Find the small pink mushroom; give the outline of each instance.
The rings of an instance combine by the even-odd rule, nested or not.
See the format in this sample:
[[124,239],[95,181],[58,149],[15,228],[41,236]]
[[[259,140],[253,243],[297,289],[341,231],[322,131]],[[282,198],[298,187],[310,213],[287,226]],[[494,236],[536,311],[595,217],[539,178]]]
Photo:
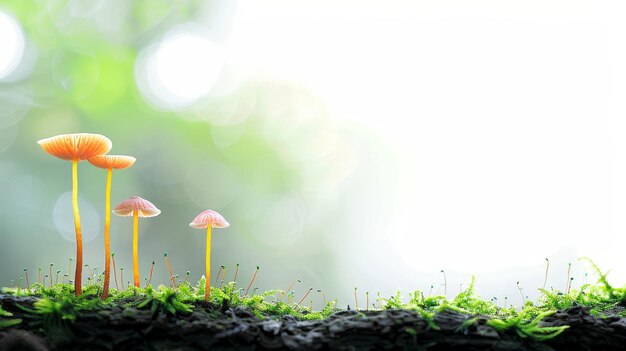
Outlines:
[[218,212],[208,209],[197,215],[189,225],[192,227],[199,229],[207,229],[206,256],[205,291],[205,299],[208,303],[210,295],[210,261],[211,239],[211,228],[227,228],[230,224]]
[[159,215],[161,211],[149,201],[137,196],[132,196],[118,205],[113,211],[113,213],[119,216],[133,216],[134,220],[133,231],[133,252],[134,286],[138,288],[140,287],[138,259],[138,217],[145,217],[143,218],[153,217]]

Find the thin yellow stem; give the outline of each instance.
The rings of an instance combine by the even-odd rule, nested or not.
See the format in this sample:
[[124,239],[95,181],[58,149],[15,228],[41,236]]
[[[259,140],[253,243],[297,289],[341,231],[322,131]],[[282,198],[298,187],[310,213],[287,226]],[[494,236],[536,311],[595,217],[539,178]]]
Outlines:
[[108,296],[109,287],[110,281],[110,260],[111,256],[110,251],[110,215],[111,211],[110,206],[110,197],[112,177],[112,169],[108,167],[107,178],[105,193],[105,220],[104,235],[105,257],[105,275],[104,279],[103,288],[102,300],[105,300]]
[[207,228],[206,251],[206,256],[205,279],[205,299],[208,303],[210,296],[210,278],[211,268],[210,264],[211,242],[211,234],[212,226],[208,224]]
[[134,281],[134,286],[139,289],[140,286],[139,270],[138,255],[138,211],[134,209],[133,214],[133,259]]
[[78,204],[78,160],[76,157],[72,162],[72,198],[74,219],[77,249],[76,260],[76,267],[74,283],[75,285],[75,292],[76,296],[80,296],[82,293],[82,260],[83,256],[82,237],[82,233],[80,221],[80,216]]

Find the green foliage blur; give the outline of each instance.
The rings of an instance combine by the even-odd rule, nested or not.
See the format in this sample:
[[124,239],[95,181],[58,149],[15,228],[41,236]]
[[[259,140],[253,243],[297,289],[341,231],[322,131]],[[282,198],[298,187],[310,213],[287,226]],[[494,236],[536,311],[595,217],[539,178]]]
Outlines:
[[[51,262],[63,274],[72,269],[69,259],[75,255],[73,224],[67,192],[71,191],[70,164],[45,154],[35,141],[62,133],[85,132],[104,134],[114,142],[110,153],[137,157],[134,167],[113,173],[112,206],[135,194],[149,200],[162,210],[161,216],[140,221],[140,268],[143,281],[152,261],[156,261],[155,281],[167,282],[167,271],[162,258],[167,250],[176,274],[189,270],[196,279],[203,275],[204,234],[187,225],[196,214],[208,208],[219,211],[232,225],[214,234],[213,266],[226,265],[231,275],[236,263],[242,264],[240,274],[251,276],[257,264],[263,267],[257,284],[264,290],[284,285],[297,278],[330,292],[341,289],[335,258],[351,239],[347,234],[355,219],[348,215],[356,212],[360,224],[364,213],[390,207],[391,195],[385,195],[389,170],[371,170],[372,160],[387,159],[386,150],[373,144],[373,132],[330,120],[316,95],[293,83],[271,80],[250,74],[231,82],[227,71],[223,71],[216,85],[234,83],[228,94],[207,95],[183,109],[169,110],[153,105],[138,88],[138,58],[144,50],[181,24],[192,23],[208,28],[218,46],[226,41],[236,10],[233,1],[106,0],[82,2],[67,0],[39,1],[7,0],[0,2],[0,11],[16,20],[25,36],[25,52],[14,74],[0,81],[0,266],[0,286],[14,286],[26,267],[33,274],[42,266],[44,273]],[[79,165],[79,193],[85,243],[85,263],[102,272],[105,172],[82,161]],[[131,272],[131,221],[112,216],[112,252],[116,253],[117,267]],[[379,200],[370,203],[373,194]]]

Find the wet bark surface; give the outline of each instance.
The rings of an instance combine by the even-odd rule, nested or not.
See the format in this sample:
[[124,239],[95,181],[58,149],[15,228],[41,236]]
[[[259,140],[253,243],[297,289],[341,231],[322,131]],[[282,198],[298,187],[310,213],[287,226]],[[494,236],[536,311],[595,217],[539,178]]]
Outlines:
[[0,304],[15,317],[25,320],[19,325],[0,331],[0,351],[17,350],[248,350],[434,350],[626,350],[626,318],[613,317],[603,318],[590,315],[584,307],[572,307],[545,318],[542,326],[570,325],[569,329],[550,341],[540,342],[521,337],[515,332],[500,333],[486,324],[487,318],[467,315],[448,309],[436,315],[433,322],[435,327],[415,312],[407,310],[361,311],[339,311],[323,321],[301,321],[289,316],[274,319],[257,317],[246,309],[223,306],[215,311],[206,306],[186,315],[164,315],[122,306],[114,306],[101,311],[80,313],[75,320],[49,324],[45,333],[39,322],[16,305],[31,306],[35,299],[0,295]]

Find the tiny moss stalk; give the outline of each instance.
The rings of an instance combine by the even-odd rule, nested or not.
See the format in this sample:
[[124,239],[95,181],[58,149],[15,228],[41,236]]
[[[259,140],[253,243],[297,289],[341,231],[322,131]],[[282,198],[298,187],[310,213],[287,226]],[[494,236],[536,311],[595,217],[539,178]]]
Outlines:
[[220,275],[221,275],[222,270],[224,266],[222,265],[221,264],[216,275],[215,282],[216,286],[218,284]]
[[68,279],[69,281],[69,277],[73,276],[72,275],[72,261],[74,260],[73,257],[70,257],[69,260],[69,266],[68,275]]
[[245,295],[247,296],[250,288],[255,280],[255,279],[260,268],[261,267],[257,266],[254,274],[247,288]]
[[520,283],[519,280],[516,284],[519,292],[522,299],[522,306],[525,306],[526,302],[526,301],[525,297],[523,293],[523,289],[520,287]]
[[447,279],[446,274],[444,270],[441,270],[441,272],[443,276],[444,282],[443,287],[444,285],[444,296],[447,296]]
[[164,259],[168,268],[170,277],[170,286],[171,288],[174,284],[174,281],[173,272],[169,261],[167,252],[165,252],[164,255]]
[[30,285],[28,273],[27,268],[24,268],[24,270],[26,282],[27,287],[25,288],[28,289],[30,292]]
[[546,262],[546,267],[544,280],[542,288],[542,289],[546,290],[545,289],[547,282],[549,270],[550,265],[549,260],[548,258],[545,258]]
[[298,306],[303,302],[313,289],[314,288],[310,288],[303,297],[298,303],[297,306]]
[[237,262],[236,267],[235,273],[233,281],[236,283],[237,279],[237,278],[239,267],[240,264],[238,263]]
[[151,267],[149,275],[149,278],[147,282],[146,287],[150,285],[151,283],[152,278],[155,264],[155,261],[152,261]]
[[113,267],[113,271],[116,288],[118,291],[119,289],[117,278],[115,259],[115,253],[112,253],[111,255],[111,259]]
[[569,288],[570,281],[571,267],[571,263],[568,263],[567,275],[566,286],[565,284],[566,290],[566,292]]
[[281,294],[281,302],[284,297],[292,288],[295,284],[301,282],[299,279],[297,279]]

